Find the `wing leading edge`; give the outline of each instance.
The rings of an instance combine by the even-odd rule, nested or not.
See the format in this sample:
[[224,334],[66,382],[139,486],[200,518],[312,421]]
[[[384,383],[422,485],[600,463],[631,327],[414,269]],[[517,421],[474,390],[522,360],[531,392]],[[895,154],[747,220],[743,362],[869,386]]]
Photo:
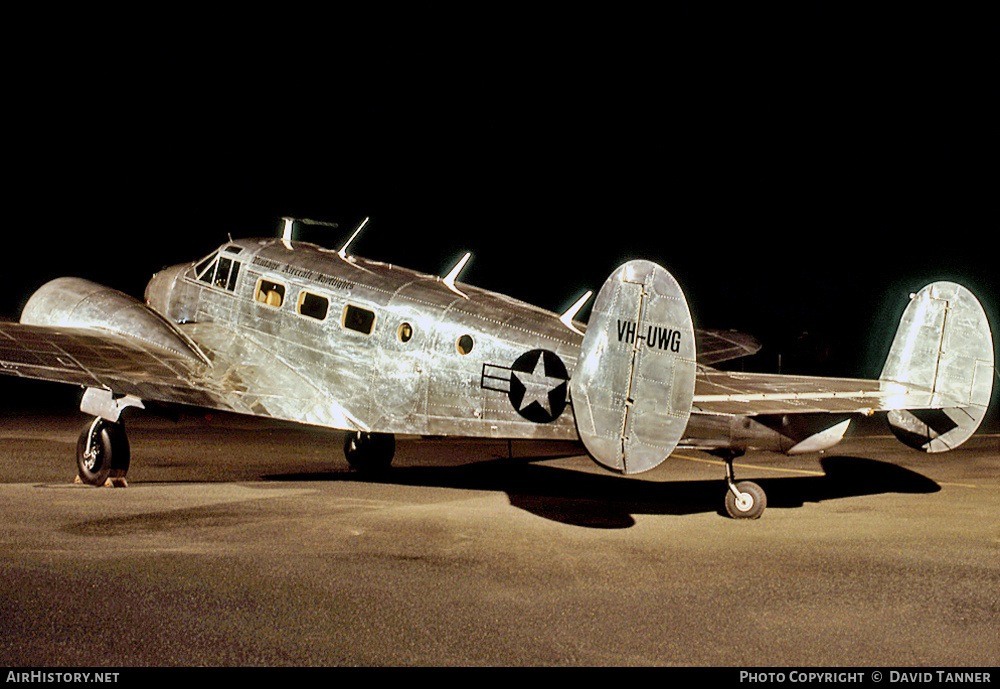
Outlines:
[[202,378],[207,365],[193,360],[188,356],[145,343],[137,339],[89,328],[39,326],[4,322],[0,326],[0,370],[7,375],[113,390],[116,394],[131,395],[144,399],[211,406],[213,391],[194,382]]

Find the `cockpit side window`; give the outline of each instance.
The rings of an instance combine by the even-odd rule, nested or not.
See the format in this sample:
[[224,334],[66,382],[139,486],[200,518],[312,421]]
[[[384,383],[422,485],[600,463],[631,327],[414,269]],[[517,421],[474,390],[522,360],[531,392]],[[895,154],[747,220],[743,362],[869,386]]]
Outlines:
[[230,258],[222,257],[219,260],[216,270],[213,284],[217,287],[226,288],[229,280],[230,271],[232,267],[233,262]]
[[236,283],[241,265],[240,261],[234,261],[231,272],[230,271],[228,282],[225,288],[230,291],[235,291]]
[[210,285],[230,291],[234,291],[239,273],[241,263],[228,257],[221,257],[215,252],[195,267],[195,275],[197,279]]

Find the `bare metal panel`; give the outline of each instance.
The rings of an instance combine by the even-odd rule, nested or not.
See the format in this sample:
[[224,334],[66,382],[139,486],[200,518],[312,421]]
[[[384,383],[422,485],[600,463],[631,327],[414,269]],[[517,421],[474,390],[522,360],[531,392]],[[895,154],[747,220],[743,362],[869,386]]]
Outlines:
[[[181,327],[215,362],[212,384],[234,391],[226,396],[227,403],[260,414],[342,428],[394,433],[527,438],[575,439],[576,433],[566,389],[568,373],[546,377],[544,367],[527,394],[519,394],[517,386],[530,375],[514,367],[527,353],[545,350],[544,361],[558,360],[560,372],[574,369],[581,336],[559,320],[556,314],[504,296],[387,264],[294,242],[239,240],[240,279],[231,290],[199,278],[193,266],[169,269],[154,278],[147,289],[147,300],[168,315],[194,321]],[[304,290],[328,301],[327,317],[319,321],[295,311]],[[281,285],[284,295],[281,306],[262,303],[254,297],[259,280]],[[370,324],[363,333],[344,326],[345,309],[359,309],[370,314]]]
[[696,412],[729,415],[834,412],[868,413],[910,406],[925,407],[936,403],[931,391],[916,385],[891,381],[875,381],[867,380],[701,370],[698,375],[692,404]]
[[44,285],[35,292],[24,307],[20,321],[27,325],[73,328],[92,328],[117,334],[127,338],[144,342],[156,348],[166,350],[204,364],[205,358],[197,347],[164,318],[134,298],[107,287],[80,278],[59,278]]
[[684,432],[690,412],[695,373],[695,339],[689,311],[681,288],[666,270],[648,261],[632,261],[621,266],[605,283],[597,297],[582,345],[579,363],[572,381],[573,398],[579,435],[594,459],[607,468],[625,473],[638,473],[655,467],[670,455]]
[[65,328],[25,325],[18,323],[0,323],[0,372],[29,378],[111,389],[122,395],[131,395],[143,399],[213,407],[213,391],[195,388],[191,383],[207,366],[184,355],[154,347],[137,340],[88,328]]
[[937,282],[927,286],[914,295],[905,310],[881,375],[881,379],[917,384],[933,390],[934,404],[921,406],[938,408],[940,412],[923,414],[900,409],[889,414],[890,425],[897,437],[906,444],[930,453],[947,451],[965,442],[979,426],[984,417],[991,398],[995,367],[992,335],[984,310],[972,293],[957,283]]

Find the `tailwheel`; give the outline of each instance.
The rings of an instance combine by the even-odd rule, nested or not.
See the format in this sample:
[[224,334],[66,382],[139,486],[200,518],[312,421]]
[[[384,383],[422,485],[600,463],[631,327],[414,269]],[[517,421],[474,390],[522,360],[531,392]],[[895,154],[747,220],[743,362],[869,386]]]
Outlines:
[[725,505],[727,513],[734,519],[755,519],[761,516],[766,506],[766,495],[759,485],[751,481],[743,481],[730,486],[725,498]]
[[725,498],[725,508],[730,517],[737,519],[757,519],[763,514],[767,503],[765,492],[759,485],[751,481],[735,481],[732,463],[736,455],[728,454],[724,458],[726,462],[726,480],[728,488]]
[[359,432],[348,433],[345,443],[344,450],[345,456],[350,466],[359,471],[371,473],[388,469],[391,464],[395,450],[395,437],[391,434]]
[[130,448],[123,424],[110,422],[99,417],[84,426],[79,437],[77,445],[77,458],[78,480],[83,483],[95,486],[114,486],[123,487],[127,485],[125,478],[130,464]]

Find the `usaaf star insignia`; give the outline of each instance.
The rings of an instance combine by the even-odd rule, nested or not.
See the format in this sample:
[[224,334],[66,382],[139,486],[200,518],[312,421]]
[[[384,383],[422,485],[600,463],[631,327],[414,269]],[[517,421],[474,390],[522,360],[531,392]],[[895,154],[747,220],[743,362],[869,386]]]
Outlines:
[[536,349],[521,355],[511,366],[509,398],[514,408],[521,416],[535,423],[549,423],[561,415],[566,406],[569,377],[565,365],[556,354],[548,350]]

